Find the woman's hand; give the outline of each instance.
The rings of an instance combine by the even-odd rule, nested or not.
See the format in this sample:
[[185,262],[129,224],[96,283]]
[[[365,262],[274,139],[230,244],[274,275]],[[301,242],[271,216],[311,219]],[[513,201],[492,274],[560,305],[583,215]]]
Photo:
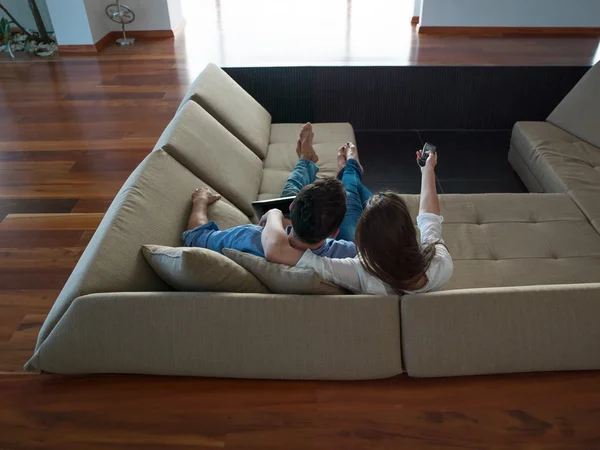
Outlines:
[[[440,215],[439,199],[437,194],[436,185],[436,180],[435,167],[437,163],[437,152],[429,154],[424,167],[419,166],[422,174],[421,188],[420,205],[419,213],[430,213]],[[422,154],[422,149],[416,153],[417,163]]]
[[436,165],[437,165],[437,152],[431,153],[430,152],[425,165],[426,166],[420,166],[418,163],[422,155],[423,150],[420,150],[416,152],[416,160],[422,172],[426,169],[430,170],[434,170]]

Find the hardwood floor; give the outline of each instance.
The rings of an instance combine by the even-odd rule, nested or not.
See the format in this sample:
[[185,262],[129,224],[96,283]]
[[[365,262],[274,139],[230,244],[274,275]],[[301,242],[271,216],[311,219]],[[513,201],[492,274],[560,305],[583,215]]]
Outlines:
[[558,376],[547,374],[482,377],[455,379],[397,379],[362,382],[301,382],[110,376],[65,377],[61,376],[7,376],[0,379],[0,449],[47,448],[69,450],[108,448],[171,449],[185,448],[268,449],[484,449],[502,450],[527,449],[598,449],[600,445],[600,400],[599,377],[592,373],[571,373]]
[[[352,383],[294,382],[185,379],[125,376],[75,377],[24,375],[21,368],[32,353],[39,328],[113,198],[129,174],[149,152],[174,113],[186,89],[206,62],[190,49],[192,44],[187,37],[172,41],[138,42],[132,49],[108,48],[101,55],[9,60],[2,55],[0,65],[0,449],[195,448],[370,448],[445,449],[449,448],[524,449],[600,449],[600,373],[543,374],[436,380],[411,380],[401,377],[392,380]],[[597,43],[589,39],[482,40],[429,38],[415,40],[411,45],[419,50],[405,64],[591,64]]]

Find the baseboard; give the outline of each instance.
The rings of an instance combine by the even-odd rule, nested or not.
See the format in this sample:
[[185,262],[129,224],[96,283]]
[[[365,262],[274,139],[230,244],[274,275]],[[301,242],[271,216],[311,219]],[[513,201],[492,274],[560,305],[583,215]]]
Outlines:
[[112,32],[109,32],[97,42],[95,44],[96,51],[99,52],[103,50],[105,48],[110,45],[110,43],[116,39],[114,36]]
[[600,27],[483,27],[425,26],[421,25],[418,28],[418,34],[441,35],[470,36],[557,36],[570,37],[593,36],[600,36]]
[[[136,39],[154,40],[155,39],[166,39],[173,38],[175,35],[174,30],[169,29],[165,30],[138,30],[126,31],[127,37],[132,37]],[[116,39],[123,34],[119,31],[113,31],[113,37]]]
[[[85,53],[96,53],[101,51],[108,46],[114,44],[119,37],[122,37],[122,32],[118,31],[111,31],[101,38],[99,41],[92,45],[59,45],[59,53],[74,53],[78,54]],[[126,32],[128,37],[143,40],[167,39],[174,38],[176,34],[180,33],[185,24],[185,20],[181,20],[174,30],[135,30]]]
[[97,53],[98,51],[95,45],[59,45],[58,50],[60,54],[72,54],[93,53]]
[[412,16],[411,20],[411,24],[415,25],[419,24],[420,18],[419,16]]

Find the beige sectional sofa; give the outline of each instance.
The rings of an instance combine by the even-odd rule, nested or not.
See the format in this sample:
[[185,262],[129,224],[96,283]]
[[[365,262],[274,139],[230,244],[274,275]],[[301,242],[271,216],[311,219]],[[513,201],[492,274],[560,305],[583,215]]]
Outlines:
[[[321,296],[195,292],[175,292],[156,275],[141,255],[142,244],[178,246],[190,211],[190,195],[194,188],[207,185],[224,196],[209,213],[222,228],[256,221],[249,202],[277,196],[296,161],[295,144],[300,124],[272,124],[270,114],[219,68],[210,64],[190,89],[181,106],[154,149],[124,184],[52,309],[40,332],[36,349],[26,369],[62,373],[133,373],[255,378],[314,379],[364,379],[389,377],[399,374],[426,377],[533,371],[600,369],[600,149],[600,68],[595,66],[544,123],[517,123],[511,140],[510,161],[533,193],[526,194],[441,195],[445,240],[455,261],[455,274],[443,292],[397,297],[350,295]],[[342,143],[355,140],[350,124],[315,124],[315,147],[320,156],[321,176],[335,175],[335,152]],[[405,196],[416,217],[419,196]]]

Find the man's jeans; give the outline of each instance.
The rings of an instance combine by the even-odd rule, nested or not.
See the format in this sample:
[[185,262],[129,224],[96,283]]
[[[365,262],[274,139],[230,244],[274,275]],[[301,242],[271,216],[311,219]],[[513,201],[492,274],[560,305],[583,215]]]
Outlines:
[[[359,164],[355,160],[350,159],[342,170],[338,173],[338,177],[345,186],[347,199],[346,202],[346,214],[340,228],[340,232],[336,239],[354,242],[355,232],[358,221],[362,214],[363,210],[372,194],[362,183],[362,171]],[[300,159],[288,179],[281,194],[282,197],[293,196],[297,195],[303,187],[315,181],[316,175],[319,170],[318,166],[310,160],[304,159]]]

